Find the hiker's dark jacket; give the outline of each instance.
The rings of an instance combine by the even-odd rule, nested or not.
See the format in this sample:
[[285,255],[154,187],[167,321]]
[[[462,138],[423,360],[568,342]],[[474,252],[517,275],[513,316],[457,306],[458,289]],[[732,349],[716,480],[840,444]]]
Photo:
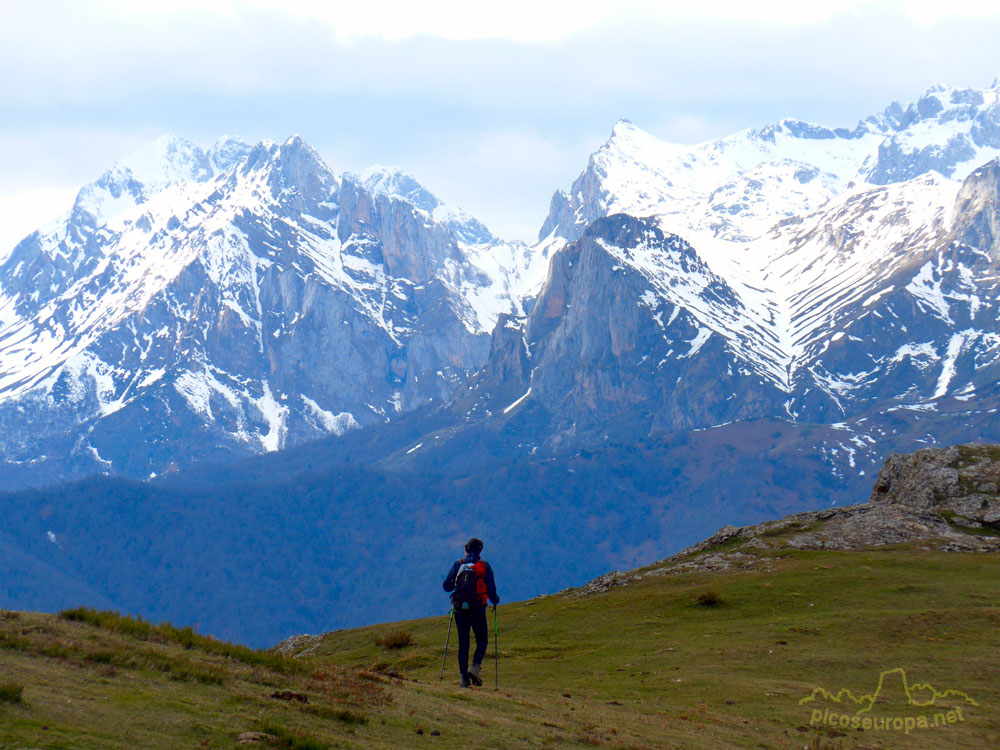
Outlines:
[[[443,588],[445,592],[450,592],[454,591],[456,584],[456,578],[461,565],[468,562],[473,563],[477,562],[481,559],[479,554],[475,553],[468,553],[465,558],[459,560],[454,563],[451,568],[443,583]],[[484,579],[486,584],[488,600],[492,603],[497,605],[500,601],[496,591],[494,576],[491,566],[488,562],[483,561],[485,566],[485,572]]]

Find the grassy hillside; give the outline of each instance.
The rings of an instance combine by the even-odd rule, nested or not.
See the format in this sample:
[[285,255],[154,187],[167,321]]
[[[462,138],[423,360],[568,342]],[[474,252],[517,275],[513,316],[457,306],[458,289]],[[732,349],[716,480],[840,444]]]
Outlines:
[[[912,546],[861,552],[757,551],[750,570],[646,575],[627,586],[584,596],[570,592],[500,607],[500,690],[493,691],[492,643],[484,689],[459,690],[454,664],[454,636],[444,682],[438,680],[448,618],[443,617],[333,633],[298,645],[310,655],[294,659],[224,645],[183,630],[79,612],[67,617],[11,612],[0,614],[0,748],[466,747],[781,748],[979,748],[1000,746],[1000,562],[996,555],[931,552]],[[835,703],[818,692],[811,704],[799,704],[817,689],[873,693],[883,675],[882,692],[868,716],[962,715],[951,724],[906,732],[809,726],[814,710],[855,713],[848,696]],[[906,704],[902,669],[915,701],[951,690],[930,709]]]

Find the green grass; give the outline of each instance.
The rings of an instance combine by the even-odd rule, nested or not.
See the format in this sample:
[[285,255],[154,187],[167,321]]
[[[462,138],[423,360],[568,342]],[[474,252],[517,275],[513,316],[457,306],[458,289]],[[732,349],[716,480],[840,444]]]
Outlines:
[[194,649],[226,657],[253,666],[260,666],[286,672],[294,672],[303,667],[300,663],[271,652],[252,649],[242,645],[225,642],[199,634],[190,627],[178,628],[168,623],[152,624],[139,617],[122,615],[118,612],[100,611],[88,608],[75,608],[60,612],[59,616],[68,621],[85,623],[138,639],[179,645],[186,649]]
[[[455,748],[864,748],[979,748],[1000,746],[1000,663],[993,656],[1000,645],[1000,580],[997,555],[947,554],[905,546],[869,552],[761,550],[774,572],[646,574],[641,581],[587,597],[570,592],[500,607],[500,690],[493,690],[493,642],[483,669],[484,688],[464,691],[457,686],[454,632],[444,681],[439,680],[448,617],[328,633],[309,659],[255,664],[256,657],[236,658],[209,642],[123,625],[110,615],[73,618],[24,613],[0,619],[0,674],[15,675],[29,697],[24,703],[0,703],[0,748],[235,748],[243,732],[267,732],[276,748]],[[961,722],[909,734],[810,727],[811,707],[798,703],[816,688],[872,692],[881,674],[900,667],[911,681],[967,693],[979,706],[967,705]],[[198,670],[224,670],[222,683],[170,679],[172,671],[187,664]],[[408,644],[389,649],[376,642],[395,629],[411,635]],[[699,607],[697,597],[714,591],[719,604]],[[149,658],[152,651],[174,668],[164,672]]]

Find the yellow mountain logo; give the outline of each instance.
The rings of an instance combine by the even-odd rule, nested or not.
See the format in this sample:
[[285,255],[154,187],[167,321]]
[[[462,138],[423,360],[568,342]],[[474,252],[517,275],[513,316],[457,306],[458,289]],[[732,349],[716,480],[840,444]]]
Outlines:
[[[964,721],[963,707],[980,705],[965,692],[953,689],[940,690],[929,683],[910,683],[903,668],[895,668],[881,672],[874,692],[857,694],[846,688],[833,692],[821,687],[814,688],[810,694],[799,701],[800,705],[811,705],[810,725],[882,731],[901,731],[908,734],[912,731],[942,727]],[[873,715],[876,704],[880,704],[880,716]],[[886,709],[892,713],[886,716]]]
[[901,682],[902,692],[909,705],[919,707],[937,707],[943,702],[951,704],[959,700],[976,707],[978,703],[963,691],[951,689],[939,690],[929,683],[910,683],[903,668],[895,668],[881,672],[875,691],[870,694],[856,694],[845,688],[833,693],[821,687],[814,688],[810,694],[798,702],[803,705],[822,699],[855,708],[854,714],[862,714],[870,711],[878,700],[893,691],[887,689],[892,682],[889,678],[898,677]]

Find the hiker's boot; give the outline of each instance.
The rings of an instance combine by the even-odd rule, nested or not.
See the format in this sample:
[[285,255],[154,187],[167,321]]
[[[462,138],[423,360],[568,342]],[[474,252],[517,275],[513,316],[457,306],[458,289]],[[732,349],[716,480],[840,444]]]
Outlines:
[[468,673],[468,678],[471,683],[476,686],[482,686],[483,684],[481,677],[480,678],[481,665],[477,663],[473,663]]
[[470,677],[468,673],[463,674],[460,682],[460,688],[468,688],[471,686]]

